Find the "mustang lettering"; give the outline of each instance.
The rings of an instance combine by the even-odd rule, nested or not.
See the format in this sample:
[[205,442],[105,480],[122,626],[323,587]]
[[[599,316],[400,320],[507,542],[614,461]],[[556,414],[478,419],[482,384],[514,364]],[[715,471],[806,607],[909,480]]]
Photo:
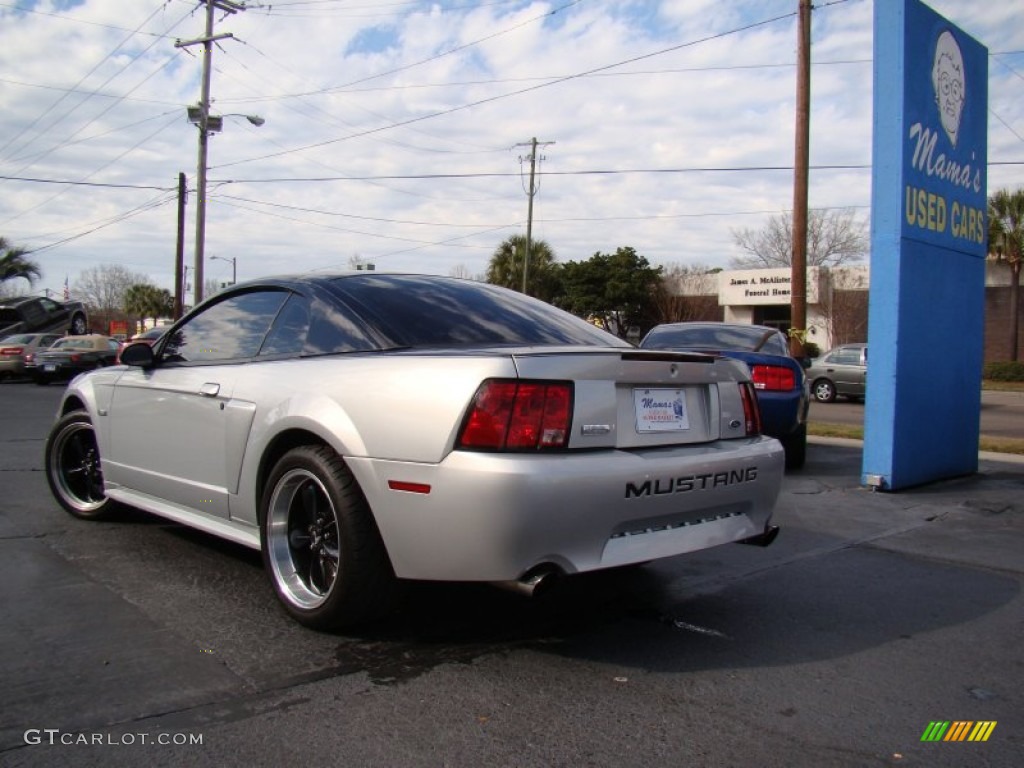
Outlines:
[[712,473],[693,475],[675,478],[658,478],[653,481],[649,479],[641,483],[626,482],[625,499],[690,492],[696,490],[704,490],[756,481],[758,474],[756,465],[742,470],[732,470],[728,472]]

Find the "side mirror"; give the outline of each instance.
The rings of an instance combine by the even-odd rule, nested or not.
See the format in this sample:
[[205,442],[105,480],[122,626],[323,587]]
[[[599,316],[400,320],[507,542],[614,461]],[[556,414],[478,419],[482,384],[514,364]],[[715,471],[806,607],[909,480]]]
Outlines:
[[155,358],[152,347],[145,342],[131,343],[123,349],[120,356],[120,362],[123,364],[136,367],[149,368],[153,366],[155,362]]

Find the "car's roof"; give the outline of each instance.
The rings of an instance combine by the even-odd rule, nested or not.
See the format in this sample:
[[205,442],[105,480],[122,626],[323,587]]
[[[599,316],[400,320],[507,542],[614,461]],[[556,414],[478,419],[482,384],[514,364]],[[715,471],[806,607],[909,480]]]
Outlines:
[[84,335],[70,335],[61,337],[56,341],[67,342],[87,342],[95,346],[101,343],[106,343],[113,340],[111,337],[100,334],[88,334]]
[[29,296],[27,297],[24,296],[20,297],[14,297],[0,298],[0,306],[12,307],[40,298],[38,297],[33,297]]
[[681,322],[661,324],[655,327],[655,329],[673,329],[696,328],[711,327],[747,329],[781,332],[778,328],[768,326],[744,323],[732,323],[713,321],[685,321]]

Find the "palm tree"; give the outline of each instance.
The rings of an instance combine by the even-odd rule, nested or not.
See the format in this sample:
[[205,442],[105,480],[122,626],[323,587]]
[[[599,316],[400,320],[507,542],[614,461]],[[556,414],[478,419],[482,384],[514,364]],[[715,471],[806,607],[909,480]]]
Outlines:
[[[514,234],[501,243],[493,253],[486,274],[486,282],[517,290],[522,290],[524,259],[526,251],[526,236]],[[556,263],[555,254],[548,244],[542,240],[531,240],[527,277],[527,294],[546,300],[550,300]]]
[[170,317],[173,311],[174,300],[169,291],[150,284],[141,283],[130,286],[125,292],[124,299],[124,311],[128,314],[139,319],[140,323],[144,324],[145,318]]
[[19,278],[24,278],[31,284],[42,275],[41,269],[37,263],[24,257],[28,253],[27,249],[12,246],[6,239],[0,237],[0,282],[5,282]]
[[988,200],[989,228],[988,253],[992,256],[1007,263],[1011,271],[1010,312],[1010,329],[1009,337],[1011,361],[1017,361],[1019,314],[1020,279],[1024,250],[1024,188],[1011,192],[1006,189],[1002,189],[993,194]]

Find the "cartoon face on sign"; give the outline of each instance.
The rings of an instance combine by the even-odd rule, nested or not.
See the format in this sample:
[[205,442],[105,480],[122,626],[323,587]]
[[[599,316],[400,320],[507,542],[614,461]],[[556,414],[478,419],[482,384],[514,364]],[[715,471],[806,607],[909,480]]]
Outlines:
[[965,96],[966,87],[963,60],[960,48],[952,33],[947,30],[940,35],[937,42],[932,72],[932,80],[935,97],[942,125],[952,144],[956,146]]

